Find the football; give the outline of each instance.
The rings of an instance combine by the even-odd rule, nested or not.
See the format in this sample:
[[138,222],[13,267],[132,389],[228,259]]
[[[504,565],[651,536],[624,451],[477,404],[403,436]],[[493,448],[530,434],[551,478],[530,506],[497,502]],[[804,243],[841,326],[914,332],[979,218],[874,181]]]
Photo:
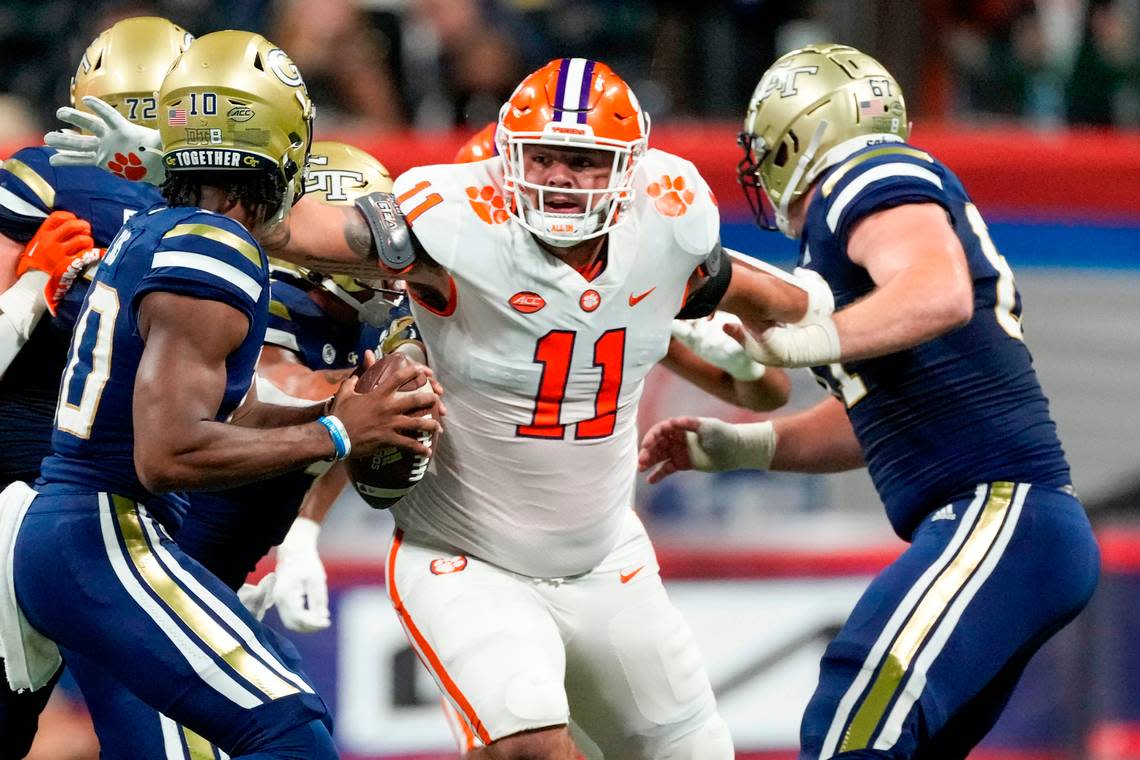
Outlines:
[[[367,456],[351,457],[347,460],[351,479],[360,497],[373,508],[386,509],[398,501],[420,482],[426,472],[431,457],[416,455],[398,447],[388,447]],[[363,393],[371,392],[389,374],[415,362],[403,353],[396,352],[382,356],[362,374],[357,385],[357,391]],[[398,392],[414,392],[420,390],[427,382],[426,376],[422,374],[400,386]],[[426,443],[434,450],[436,435],[421,432],[421,440]],[[438,400],[431,413],[438,420]]]

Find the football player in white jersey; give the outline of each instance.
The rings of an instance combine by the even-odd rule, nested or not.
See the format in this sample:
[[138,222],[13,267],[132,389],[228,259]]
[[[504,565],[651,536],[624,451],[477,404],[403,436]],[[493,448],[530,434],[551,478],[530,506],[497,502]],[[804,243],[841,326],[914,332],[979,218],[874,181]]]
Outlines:
[[[750,317],[794,322],[813,309],[827,309],[831,298],[731,264],[718,244],[719,216],[708,188],[689,161],[647,148],[648,121],[627,85],[602,63],[561,58],[526,78],[502,110],[498,132],[500,156],[476,163],[415,168],[397,179],[394,192],[418,244],[416,261],[405,273],[431,363],[450,397],[448,427],[422,483],[392,509],[398,528],[388,556],[388,591],[412,645],[491,758],[574,758],[575,750],[566,725],[571,716],[607,758],[732,758],[732,741],[720,717],[691,632],[664,592],[652,547],[632,508],[636,465],[636,407],[646,372],[666,353],[674,316],[700,316],[749,292],[770,310]],[[372,210],[378,240],[390,223]]]

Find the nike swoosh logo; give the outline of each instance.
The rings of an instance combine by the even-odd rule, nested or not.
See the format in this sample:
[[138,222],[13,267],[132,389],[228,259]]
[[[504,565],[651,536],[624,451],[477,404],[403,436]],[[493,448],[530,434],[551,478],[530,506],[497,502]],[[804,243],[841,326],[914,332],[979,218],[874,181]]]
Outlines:
[[628,573],[619,573],[620,581],[622,584],[626,584],[636,576],[645,566],[640,566]]
[[637,305],[641,301],[652,293],[656,289],[656,285],[648,290],[641,294],[637,295],[631,293],[629,296],[629,306],[632,307]]

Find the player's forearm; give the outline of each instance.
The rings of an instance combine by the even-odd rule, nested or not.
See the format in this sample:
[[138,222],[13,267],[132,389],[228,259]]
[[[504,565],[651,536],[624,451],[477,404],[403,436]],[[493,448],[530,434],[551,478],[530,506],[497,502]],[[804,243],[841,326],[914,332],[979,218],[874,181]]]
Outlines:
[[295,205],[284,223],[259,241],[267,255],[330,274],[347,274],[373,280],[380,275],[380,267],[367,225],[361,215],[354,208],[326,205],[313,198],[304,198]]
[[319,460],[331,458],[335,451],[329,432],[323,425],[313,422],[268,430],[212,421],[200,421],[193,424],[181,435],[168,434],[152,441],[136,432],[135,465],[142,484],[151,492],[213,490],[233,487],[304,467]]
[[314,422],[324,414],[327,406],[327,399],[320,402],[299,406],[284,405],[255,400],[243,404],[230,420],[231,424],[251,428],[278,428]]
[[732,281],[717,308],[737,315],[754,329],[774,322],[795,323],[804,317],[808,309],[808,295],[804,290],[760,269],[754,264],[742,261],[734,255]]
[[768,370],[757,380],[738,380],[728,372],[719,368],[688,350],[684,350],[674,340],[661,364],[702,390],[730,404],[756,411],[767,411],[781,407],[787,402],[790,386],[786,374],[778,370]]
[[842,404],[834,398],[830,398],[806,411],[772,420],[778,440],[770,466],[770,470],[806,473],[831,473],[857,469],[864,466],[862,451]]
[[316,479],[305,495],[298,516],[312,520],[317,523],[322,523],[336,500],[349,483],[348,467],[343,463],[336,463]]
[[973,295],[969,280],[947,279],[923,266],[916,266],[902,271],[870,295],[835,314],[834,321],[839,340],[842,361],[871,358],[886,355],[924,343],[965,324],[973,314]]

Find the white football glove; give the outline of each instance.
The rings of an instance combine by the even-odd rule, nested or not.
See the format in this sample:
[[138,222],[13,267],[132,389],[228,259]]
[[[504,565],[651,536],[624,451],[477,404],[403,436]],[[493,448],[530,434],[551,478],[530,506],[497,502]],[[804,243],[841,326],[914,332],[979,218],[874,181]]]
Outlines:
[[326,572],[318,554],[317,541],[320,530],[320,524],[308,518],[298,517],[277,550],[276,583],[274,597],[282,624],[291,631],[310,633],[327,628],[330,624]]
[[740,344],[724,332],[723,325],[729,323],[740,324],[740,319],[733,314],[717,311],[711,317],[688,320],[673,320],[671,335],[699,356],[741,381],[755,381],[764,375],[765,367],[751,359]]
[[275,583],[275,574],[271,571],[256,585],[245,583],[237,591],[238,597],[244,607],[259,621],[263,619],[265,614],[273,605],[273,594]]
[[745,469],[768,470],[777,446],[777,437],[771,421],[752,423],[732,424],[719,419],[702,417],[697,432],[686,431],[686,442],[693,469],[709,472],[716,472]]
[[45,144],[59,151],[49,159],[52,166],[97,166],[129,180],[144,181],[157,186],[165,180],[166,174],[162,159],[162,142],[158,131],[132,123],[109,104],[93,96],[85,96],[82,102],[95,113],[89,113],[69,107],[57,109],[57,118],[91,134],[82,134],[71,131],[51,131],[44,136]]

